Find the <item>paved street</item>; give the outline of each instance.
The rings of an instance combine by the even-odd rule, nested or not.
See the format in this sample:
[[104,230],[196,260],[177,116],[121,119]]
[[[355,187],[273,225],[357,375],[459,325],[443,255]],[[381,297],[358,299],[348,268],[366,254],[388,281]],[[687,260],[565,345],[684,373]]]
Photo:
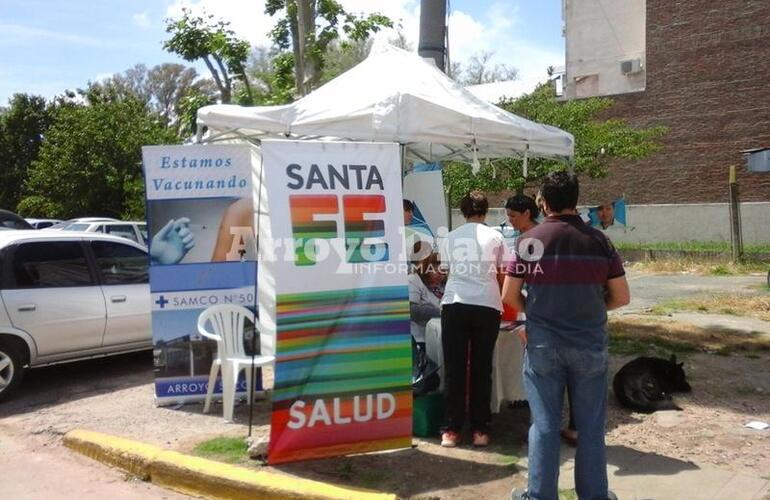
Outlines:
[[0,424],[0,497],[9,500],[43,500],[76,498],[80,500],[103,500],[107,498],[112,500],[175,499],[189,498],[144,482],[126,477],[123,473],[109,468],[57,445],[44,446],[40,444],[34,435],[21,435]]

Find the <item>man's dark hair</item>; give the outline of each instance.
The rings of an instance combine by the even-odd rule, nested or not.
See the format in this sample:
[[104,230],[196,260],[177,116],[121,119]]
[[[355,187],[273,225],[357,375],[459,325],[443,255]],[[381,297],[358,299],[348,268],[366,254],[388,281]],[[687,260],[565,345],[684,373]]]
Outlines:
[[523,214],[525,211],[529,210],[529,216],[532,221],[535,221],[539,213],[539,209],[534,199],[529,196],[522,194],[517,194],[507,199],[505,206],[506,209],[518,212]]
[[403,199],[403,210],[406,211],[410,212],[414,212],[414,203],[411,201],[407,199]]
[[567,209],[575,209],[577,205],[579,194],[579,183],[576,175],[563,171],[549,173],[544,180],[541,189],[541,194],[551,212],[560,212]]
[[480,191],[471,191],[460,200],[460,208],[463,215],[467,218],[475,216],[482,216],[487,214],[488,210],[488,201],[484,193]]

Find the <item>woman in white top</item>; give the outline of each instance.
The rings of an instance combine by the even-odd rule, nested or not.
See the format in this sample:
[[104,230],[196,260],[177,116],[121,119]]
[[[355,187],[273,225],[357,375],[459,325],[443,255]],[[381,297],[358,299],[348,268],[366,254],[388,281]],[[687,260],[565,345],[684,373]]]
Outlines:
[[441,305],[442,343],[444,357],[446,401],[446,425],[442,434],[442,446],[452,447],[457,445],[465,420],[466,370],[469,344],[471,353],[470,365],[469,416],[474,446],[485,446],[489,444],[488,426],[491,416],[490,409],[492,358],[499,329],[502,305],[498,276],[503,264],[504,240],[502,235],[484,224],[488,208],[488,201],[484,194],[474,190],[461,200],[460,207],[467,223],[449,233],[442,246],[442,262],[449,265],[449,275]]
[[441,317],[441,299],[443,295],[445,275],[440,272],[438,254],[432,253],[414,266],[414,272],[408,276],[410,311],[410,324],[412,337],[416,343],[424,345],[426,324],[430,319]]

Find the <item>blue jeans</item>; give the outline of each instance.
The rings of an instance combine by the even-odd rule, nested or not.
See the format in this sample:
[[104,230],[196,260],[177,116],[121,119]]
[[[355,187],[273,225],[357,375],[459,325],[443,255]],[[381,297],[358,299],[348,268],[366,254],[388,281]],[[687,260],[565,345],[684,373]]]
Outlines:
[[530,343],[526,350],[523,368],[524,385],[527,393],[532,419],[529,434],[529,469],[528,492],[533,500],[557,500],[560,457],[560,436],[562,409],[565,387],[569,388],[578,436],[578,443],[575,461],[575,477],[576,491],[580,500],[606,499],[608,494],[604,433],[605,429],[608,384],[607,380],[608,356],[606,348],[599,350],[590,350]]

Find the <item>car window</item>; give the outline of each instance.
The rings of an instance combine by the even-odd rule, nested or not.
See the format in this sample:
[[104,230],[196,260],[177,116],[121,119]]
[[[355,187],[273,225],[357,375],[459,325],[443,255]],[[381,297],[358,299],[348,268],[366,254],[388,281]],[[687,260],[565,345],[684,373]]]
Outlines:
[[12,263],[14,282],[15,288],[69,287],[94,285],[85,256],[80,242],[46,241],[44,242],[33,242],[20,244],[15,250]]
[[145,245],[147,245],[148,241],[148,234],[147,227],[145,223],[139,223],[141,224],[137,224],[137,226],[141,235]]
[[98,241],[92,241],[91,245],[95,256],[101,280],[104,285],[148,283],[148,258],[146,253],[136,248],[118,243]]
[[31,227],[28,223],[10,218],[4,218],[0,217],[0,226],[10,229],[28,229]]
[[45,222],[40,222],[35,225],[36,229],[40,229],[47,228],[53,225],[55,223],[51,221],[43,221]]
[[105,232],[109,234],[130,239],[138,243],[137,238],[133,225],[105,225]]
[[91,224],[79,223],[71,223],[63,228],[63,230],[72,231],[83,231],[87,230],[90,225]]

